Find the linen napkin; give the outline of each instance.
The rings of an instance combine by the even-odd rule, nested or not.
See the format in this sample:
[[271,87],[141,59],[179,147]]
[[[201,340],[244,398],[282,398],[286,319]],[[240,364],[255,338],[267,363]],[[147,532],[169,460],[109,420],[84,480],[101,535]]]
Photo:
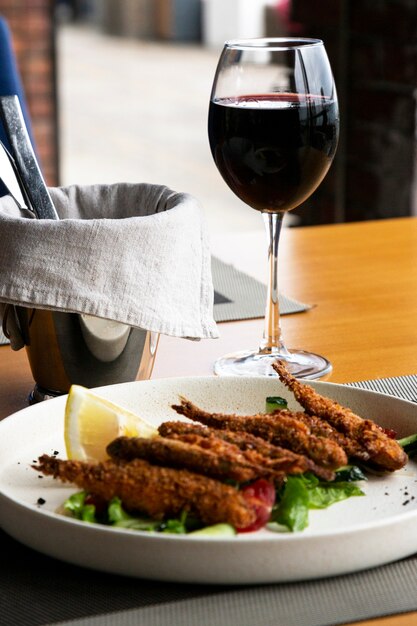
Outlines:
[[[192,339],[213,338],[218,336],[213,316],[213,291],[208,240],[202,210],[196,199],[185,193],[179,193],[161,185],[123,183],[108,185],[73,186],[49,189],[60,220],[32,220],[29,211],[20,211],[10,196],[0,197],[0,318],[6,304],[92,315],[163,334]],[[7,331],[14,349],[22,348],[13,314],[7,316]]]

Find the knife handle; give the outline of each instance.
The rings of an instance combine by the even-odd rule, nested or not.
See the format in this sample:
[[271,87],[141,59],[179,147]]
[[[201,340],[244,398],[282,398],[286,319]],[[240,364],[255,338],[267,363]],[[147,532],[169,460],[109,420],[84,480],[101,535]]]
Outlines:
[[0,97],[0,115],[11,147],[13,152],[13,156],[19,177],[31,206],[38,219],[60,219],[53,203],[39,167],[27,130],[18,97],[16,95]]

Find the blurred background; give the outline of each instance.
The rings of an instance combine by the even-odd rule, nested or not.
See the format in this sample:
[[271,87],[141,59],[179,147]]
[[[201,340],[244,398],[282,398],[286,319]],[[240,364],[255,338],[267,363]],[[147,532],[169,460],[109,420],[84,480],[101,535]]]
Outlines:
[[131,182],[159,183],[193,194],[202,202],[211,232],[263,229],[259,214],[242,204],[224,184],[212,161],[207,138],[207,112],[212,80],[223,42],[228,38],[291,35],[323,38],[335,75],[341,109],[342,129],[338,152],[329,174],[315,194],[289,217],[289,225],[308,225],[417,215],[417,0],[223,0],[0,0],[0,13],[9,24],[28,105],[41,167],[49,185]]

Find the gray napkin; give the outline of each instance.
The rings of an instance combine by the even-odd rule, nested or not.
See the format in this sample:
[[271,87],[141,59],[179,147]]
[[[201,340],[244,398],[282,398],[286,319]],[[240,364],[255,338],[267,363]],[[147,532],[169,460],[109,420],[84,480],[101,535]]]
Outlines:
[[[0,305],[0,318],[6,303],[29,307],[87,314],[164,334],[193,339],[218,337],[213,315],[213,293],[208,242],[201,207],[191,195],[175,192],[164,186],[145,184],[114,184],[109,185],[73,186],[49,190],[59,215],[60,221],[30,219],[29,212],[20,213],[10,197],[0,198]],[[20,348],[13,321],[13,315],[9,315],[8,330],[13,348]]]

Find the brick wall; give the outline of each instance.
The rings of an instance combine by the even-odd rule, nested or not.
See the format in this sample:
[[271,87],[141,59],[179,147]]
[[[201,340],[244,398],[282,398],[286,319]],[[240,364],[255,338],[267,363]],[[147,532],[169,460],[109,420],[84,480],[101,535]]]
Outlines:
[[57,185],[59,181],[59,162],[56,90],[56,62],[53,14],[54,0],[0,0],[0,13],[8,21],[12,34],[13,42],[25,92],[32,123],[32,128],[38,156],[42,171],[48,185]]
[[320,188],[298,213],[303,223],[319,223],[333,221],[375,219],[408,215],[412,212],[413,190],[415,185],[417,56],[417,0],[299,0],[292,0],[292,21],[302,25],[303,35],[323,38],[334,72],[340,100],[342,133],[338,152],[330,172]]

